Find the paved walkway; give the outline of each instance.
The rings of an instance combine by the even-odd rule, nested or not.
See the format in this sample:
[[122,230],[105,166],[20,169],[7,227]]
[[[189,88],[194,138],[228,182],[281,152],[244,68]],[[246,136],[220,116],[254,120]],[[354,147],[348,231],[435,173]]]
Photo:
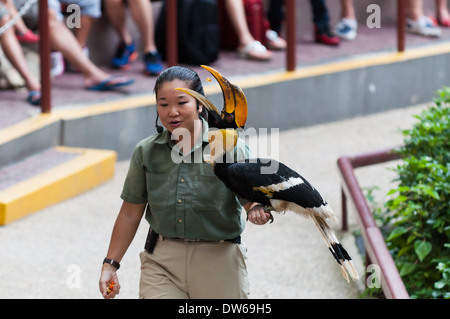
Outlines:
[[[121,204],[119,196],[128,167],[128,161],[117,162],[115,177],[108,182],[88,192],[0,228],[0,298],[100,298],[98,283],[102,260],[106,253],[112,228]],[[262,226],[248,225],[243,235],[243,240],[248,250],[248,264],[251,298],[358,298],[363,282],[347,284],[341,275],[339,269],[312,222],[294,214],[275,215],[275,223]],[[281,132],[279,136],[279,159],[299,172],[312,182],[332,206],[340,220],[340,179],[336,163],[340,156],[358,154],[399,145],[404,140],[398,129],[408,128],[416,121],[411,115],[420,113],[426,104],[348,120]],[[143,248],[148,225],[143,221],[133,242],[123,260],[119,273],[122,289],[118,298],[138,298],[139,262],[138,254]],[[357,171],[365,186],[378,185],[384,189],[393,176],[383,164]],[[337,236],[343,236],[344,245],[355,260],[360,276],[364,279],[364,270],[351,233],[342,234],[336,224]],[[354,230],[355,220],[350,216],[350,225]]]

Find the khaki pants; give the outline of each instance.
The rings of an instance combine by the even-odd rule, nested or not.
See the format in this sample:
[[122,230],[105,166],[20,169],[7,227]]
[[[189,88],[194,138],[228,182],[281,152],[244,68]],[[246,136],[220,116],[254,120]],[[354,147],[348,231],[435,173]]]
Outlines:
[[187,242],[169,239],[159,239],[152,254],[145,251],[141,252],[140,256],[141,260],[140,298],[159,298],[184,299],[188,298],[199,299],[248,298],[249,289],[246,265],[246,248],[242,245],[229,242]]

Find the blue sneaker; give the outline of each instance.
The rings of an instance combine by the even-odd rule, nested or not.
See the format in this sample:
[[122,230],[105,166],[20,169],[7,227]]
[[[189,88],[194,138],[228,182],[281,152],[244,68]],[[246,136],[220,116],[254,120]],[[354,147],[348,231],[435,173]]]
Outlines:
[[121,69],[124,70],[129,68],[130,67],[130,63],[137,59],[138,55],[136,51],[135,43],[134,42],[129,45],[127,45],[122,41],[118,46],[116,50],[115,56],[113,58],[111,62],[113,68],[117,69]]
[[145,72],[146,74],[154,76],[158,75],[162,72],[164,68],[162,63],[162,59],[159,53],[157,52],[149,52],[151,53],[146,53],[144,56]]

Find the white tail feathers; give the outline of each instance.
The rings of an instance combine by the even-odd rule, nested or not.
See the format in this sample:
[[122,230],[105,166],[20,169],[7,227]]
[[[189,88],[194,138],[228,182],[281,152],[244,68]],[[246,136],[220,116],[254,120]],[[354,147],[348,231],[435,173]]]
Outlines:
[[319,207],[311,208],[304,208],[294,203],[274,199],[270,199],[270,202],[274,210],[278,212],[283,212],[289,210],[301,215],[306,218],[311,218],[314,222],[323,238],[327,246],[340,267],[343,276],[349,283],[349,275],[354,280],[358,280],[359,276],[354,266],[351,258],[339,242],[334,232],[327,223],[325,219],[332,219],[333,221],[337,221],[336,217],[330,206],[326,204]]
[[354,280],[358,280],[359,276],[354,266],[351,258],[347,252],[339,242],[336,237],[334,232],[322,217],[313,214],[312,218],[323,238],[330,251],[337,262],[338,263],[343,276],[347,280],[345,281],[350,282],[348,274]]

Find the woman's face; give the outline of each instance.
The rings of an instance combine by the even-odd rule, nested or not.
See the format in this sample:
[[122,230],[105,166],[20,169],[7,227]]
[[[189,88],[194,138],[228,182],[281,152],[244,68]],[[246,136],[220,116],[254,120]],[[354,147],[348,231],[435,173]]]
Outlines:
[[159,88],[157,94],[157,109],[161,122],[168,131],[172,132],[177,128],[183,128],[187,129],[192,133],[194,133],[194,121],[199,119],[199,114],[202,109],[201,104],[197,111],[197,101],[189,95],[180,91],[174,89],[177,88],[189,88],[187,82],[177,79],[172,81],[163,83]]

